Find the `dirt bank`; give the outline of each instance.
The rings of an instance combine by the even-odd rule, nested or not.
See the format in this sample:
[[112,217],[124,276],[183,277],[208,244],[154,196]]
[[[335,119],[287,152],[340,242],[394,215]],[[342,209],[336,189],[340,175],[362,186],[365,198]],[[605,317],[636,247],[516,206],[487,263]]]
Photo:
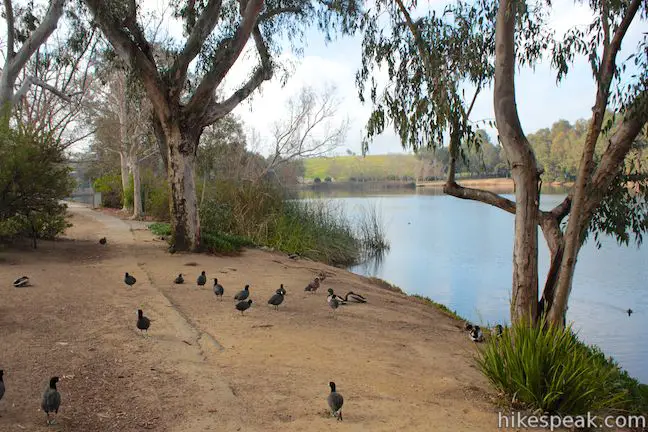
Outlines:
[[[45,430],[45,414],[39,411],[40,397],[50,375],[64,376],[59,385],[63,400],[57,430],[86,432],[99,431],[328,431],[488,431],[497,429],[497,413],[490,401],[490,389],[471,361],[475,348],[454,322],[436,309],[378,287],[357,275],[309,261],[293,261],[282,255],[250,250],[238,258],[166,253],[165,243],[155,239],[140,223],[130,223],[80,206],[71,208],[72,227],[64,240],[40,243],[40,249],[0,250],[0,368],[5,370],[6,393],[0,404],[0,431]],[[370,303],[342,306],[332,319],[324,291],[330,286],[339,294],[351,290],[366,295]],[[326,397],[331,379],[345,398],[343,423],[337,422],[326,414]],[[193,281],[202,269],[222,283],[227,293],[220,303],[208,288],[198,289]],[[248,282],[254,306],[242,317],[234,309],[232,296]],[[138,306],[153,320],[149,338],[142,338],[135,327]],[[270,308],[266,301],[282,282],[289,292],[278,312]],[[321,270],[330,274],[316,295],[307,295],[302,289]],[[12,279],[29,274],[35,286],[19,289],[11,287]],[[126,270],[137,278],[137,284],[129,289],[122,281]],[[172,279],[180,272],[186,274],[187,284],[174,286]],[[104,234],[109,240],[105,247],[96,242]]]

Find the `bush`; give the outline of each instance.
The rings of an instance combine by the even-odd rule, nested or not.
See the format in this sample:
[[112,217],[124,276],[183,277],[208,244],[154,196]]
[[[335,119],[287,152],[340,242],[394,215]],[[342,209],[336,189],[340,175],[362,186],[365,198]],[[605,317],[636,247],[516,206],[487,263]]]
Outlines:
[[33,237],[35,247],[37,238],[52,238],[64,231],[68,225],[65,219],[66,207],[58,202],[70,195],[76,183],[70,175],[70,168],[66,165],[62,147],[49,135],[38,134],[25,128],[11,129],[3,122],[0,128],[0,188],[2,192],[0,202],[0,237],[7,238],[26,235]]
[[122,195],[121,174],[108,174],[94,180],[93,187],[96,192],[101,192],[102,196],[102,206],[109,208],[122,208],[123,193]]
[[585,345],[572,333],[571,329],[547,325],[543,319],[541,325],[530,325],[523,323],[517,323],[505,331],[501,338],[489,340],[482,351],[478,354],[477,361],[481,370],[496,388],[530,408],[552,414],[567,415],[582,415],[588,412],[599,413],[606,413],[616,409],[632,409],[633,397],[628,386],[629,378],[613,361],[607,359],[598,351]]
[[314,181],[315,184],[319,184],[321,183],[321,179],[319,177],[315,177],[313,181]]

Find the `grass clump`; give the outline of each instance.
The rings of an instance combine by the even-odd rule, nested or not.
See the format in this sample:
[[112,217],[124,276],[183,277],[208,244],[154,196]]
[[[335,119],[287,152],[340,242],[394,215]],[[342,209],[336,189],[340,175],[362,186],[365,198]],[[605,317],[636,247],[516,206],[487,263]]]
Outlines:
[[410,296],[421,302],[435,307],[441,311],[441,312],[450,317],[459,320],[463,320],[463,318],[457,314],[457,312],[450,309],[445,305],[437,302],[427,297],[416,294]]
[[168,223],[157,222],[149,225],[149,230],[154,234],[160,236],[169,236],[172,234],[172,230],[170,224]]
[[385,230],[385,226],[380,213],[375,205],[365,209],[361,214],[357,229],[358,233],[357,235],[363,247],[363,251],[369,256],[381,254],[388,250],[390,247]]
[[[477,357],[479,368],[496,388],[529,409],[540,410],[545,413],[563,415],[583,415],[588,412],[604,414],[620,410],[634,410],[640,402],[640,397],[632,394],[632,379],[610,359],[606,359],[601,352],[580,342],[571,329],[550,325],[543,319],[539,325],[518,322],[507,328],[501,338],[490,339]],[[634,380],[634,391],[641,393],[639,385]]]

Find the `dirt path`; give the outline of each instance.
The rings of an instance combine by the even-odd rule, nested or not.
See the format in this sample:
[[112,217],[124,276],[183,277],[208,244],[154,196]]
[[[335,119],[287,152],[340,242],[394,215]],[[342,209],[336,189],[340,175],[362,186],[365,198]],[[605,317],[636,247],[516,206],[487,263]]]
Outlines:
[[[39,412],[40,397],[50,375],[64,376],[59,385],[63,400],[56,430],[85,432],[100,431],[300,431],[357,430],[380,431],[485,431],[497,429],[497,411],[487,400],[490,390],[470,361],[475,349],[453,321],[431,307],[370,284],[366,279],[318,263],[291,260],[284,256],[251,249],[238,258],[166,253],[166,243],[154,238],[142,223],[126,221],[79,206],[70,207],[72,227],[62,241],[42,242],[36,252],[27,248],[0,251],[0,368],[5,370],[6,393],[0,404],[0,432],[46,430],[44,413]],[[370,303],[343,306],[332,319],[324,291],[330,287],[341,294],[351,289],[366,296]],[[337,422],[326,413],[326,397],[331,379],[345,398],[343,423]],[[223,302],[216,300],[209,288],[197,288],[194,281],[202,269],[212,278],[216,276],[226,289]],[[243,317],[233,308],[233,295],[249,282],[254,306]],[[141,336],[135,327],[136,311],[140,306],[153,321],[148,339]],[[331,273],[315,296],[304,293],[303,287],[322,269]],[[265,303],[281,282],[289,292],[278,312]],[[29,275],[35,286],[21,289],[11,287],[11,281],[22,274]],[[138,278],[135,287],[129,288],[122,282],[126,270]],[[186,285],[173,285],[172,280],[180,272],[186,275]],[[97,243],[104,234],[109,240],[105,247]]]

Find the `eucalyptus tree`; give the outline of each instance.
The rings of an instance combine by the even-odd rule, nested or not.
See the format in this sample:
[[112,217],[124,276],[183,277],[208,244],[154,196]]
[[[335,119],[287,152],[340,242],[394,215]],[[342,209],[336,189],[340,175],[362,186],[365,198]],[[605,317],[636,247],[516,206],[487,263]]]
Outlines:
[[[200,244],[200,227],[194,176],[195,158],[202,130],[227,115],[265,81],[271,79],[276,65],[273,55],[280,51],[283,40],[297,42],[309,25],[315,24],[329,36],[334,32],[351,30],[359,8],[353,0],[191,0],[170,2],[175,15],[183,24],[183,41],[172,40],[164,46],[170,62],[158,61],[142,24],[141,3],[134,0],[84,0],[99,27],[118,55],[141,81],[154,110],[153,123],[157,138],[165,152],[171,193],[171,210],[174,246],[176,250],[196,250]],[[250,37],[256,49],[258,63],[241,86],[223,99],[217,98],[218,90],[223,91],[223,81],[243,51]],[[189,81],[190,65],[197,79]]]
[[[364,21],[363,65],[356,78],[362,99],[366,83],[371,82],[371,99],[375,107],[367,125],[367,142],[391,122],[405,147],[442,147],[445,137],[449,137],[450,163],[444,193],[492,205],[515,215],[511,315],[513,321],[529,318],[536,321],[543,312],[555,323],[563,323],[578,252],[589,231],[616,234],[619,241],[628,243],[628,231],[633,232],[637,241],[648,227],[646,196],[648,192],[644,178],[634,194],[626,186],[629,176],[637,176],[625,168],[625,158],[647,120],[648,45],[646,33],[631,57],[630,73],[625,74],[626,62],[616,61],[621,44],[632,21],[645,21],[647,5],[641,1],[591,1],[594,22],[585,29],[575,28],[568,32],[562,41],[554,42],[553,35],[546,25],[546,6],[514,0],[501,0],[498,4],[485,0],[468,4],[460,2],[450,3],[440,15],[431,10],[414,20],[412,16],[417,4],[396,0],[395,4],[381,0]],[[535,64],[543,53],[550,53],[559,80],[565,77],[576,55],[589,58],[597,90],[594,107],[580,161],[576,184],[563,202],[551,211],[539,210],[541,174],[534,152],[523,131],[517,111],[515,92],[515,66]],[[461,142],[475,143],[475,133],[470,118],[476,95],[492,81],[495,117],[499,140],[507,158],[515,185],[515,202],[489,191],[459,186],[455,181],[456,160],[462,151]],[[538,286],[538,225],[542,230],[551,252],[551,266],[541,297]],[[604,127],[603,117],[607,107],[621,113],[616,128]],[[386,64],[389,79],[387,85],[380,89],[373,75],[375,68]],[[599,160],[594,158],[595,144],[602,136],[608,141]],[[465,90],[473,90],[473,97],[465,98]],[[560,227],[569,214],[565,232]]]

